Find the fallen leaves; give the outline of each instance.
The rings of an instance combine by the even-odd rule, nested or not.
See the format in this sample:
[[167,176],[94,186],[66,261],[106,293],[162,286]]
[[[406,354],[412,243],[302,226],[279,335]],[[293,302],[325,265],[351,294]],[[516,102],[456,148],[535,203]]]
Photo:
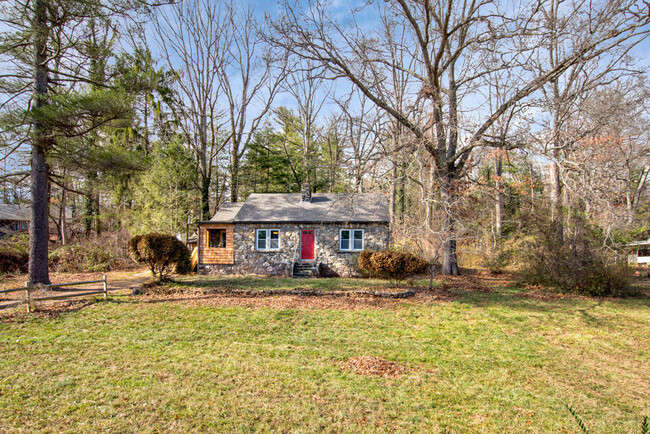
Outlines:
[[359,375],[376,376],[393,379],[398,378],[405,373],[406,368],[394,362],[373,356],[352,357],[342,365],[342,369],[352,372]]

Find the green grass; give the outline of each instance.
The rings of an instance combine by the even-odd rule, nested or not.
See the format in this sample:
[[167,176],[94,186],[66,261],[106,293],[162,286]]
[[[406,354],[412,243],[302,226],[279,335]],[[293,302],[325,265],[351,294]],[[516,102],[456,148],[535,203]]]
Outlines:
[[[204,288],[237,289],[250,290],[280,290],[305,289],[336,292],[339,291],[346,291],[358,289],[382,289],[386,288],[390,285],[386,280],[378,279],[362,279],[354,278],[344,279],[334,278],[312,279],[302,279],[267,277],[222,277],[200,276],[191,276],[189,277],[178,277],[172,286],[183,289]],[[424,281],[417,281],[418,284],[425,285]]]
[[[522,432],[579,431],[575,421],[565,406],[571,403],[592,432],[638,432],[643,414],[650,414],[650,301],[646,299],[599,300],[579,298],[543,300],[519,296],[516,290],[503,288],[493,293],[459,293],[455,301],[433,304],[402,302],[393,308],[352,310],[321,310],[191,306],[172,302],[144,303],[128,297],[118,297],[52,318],[36,318],[0,323],[0,430],[93,431],[265,431],[384,431]],[[340,364],[352,356],[378,356],[408,367],[408,373],[397,379],[361,376],[342,370]],[[356,286],[353,280],[300,280],[300,285]],[[238,281],[244,287],[259,285],[258,279],[243,279]],[[280,284],[281,279],[259,279],[266,285]]]

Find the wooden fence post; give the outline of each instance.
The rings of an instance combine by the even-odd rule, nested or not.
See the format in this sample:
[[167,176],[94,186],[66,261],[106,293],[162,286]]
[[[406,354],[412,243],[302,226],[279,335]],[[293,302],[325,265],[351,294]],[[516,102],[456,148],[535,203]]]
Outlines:
[[106,299],[107,297],[107,280],[106,275],[103,275],[103,298]]
[[29,314],[32,310],[31,307],[30,290],[29,283],[27,282],[25,282],[25,302],[27,306],[27,311]]

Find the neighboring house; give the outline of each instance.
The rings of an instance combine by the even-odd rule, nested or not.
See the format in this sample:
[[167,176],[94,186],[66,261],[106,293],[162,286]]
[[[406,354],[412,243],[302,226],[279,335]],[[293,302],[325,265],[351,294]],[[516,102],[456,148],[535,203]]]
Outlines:
[[641,265],[650,266],[650,239],[645,241],[641,241],[633,242],[628,245],[633,248],[634,252],[628,257],[628,262],[633,265]]
[[[20,233],[27,233],[29,230],[29,225],[31,218],[31,206],[28,204],[4,204],[0,203],[0,237],[12,235]],[[49,222],[50,227],[49,231],[51,236],[57,234],[57,229],[50,217]],[[50,214],[58,217],[59,209],[57,205],[50,205]],[[72,208],[66,207],[65,211],[67,220],[72,219]]]
[[11,235],[28,231],[30,219],[30,208],[28,205],[10,204],[0,204],[0,237]]
[[311,194],[307,190],[301,194],[251,194],[244,203],[224,203],[210,221],[199,222],[198,241],[198,274],[248,274],[305,276],[310,275],[337,276],[349,276],[355,274],[358,253],[366,248],[375,250],[387,248],[389,243],[389,218],[387,198],[383,195],[374,193],[358,194]]

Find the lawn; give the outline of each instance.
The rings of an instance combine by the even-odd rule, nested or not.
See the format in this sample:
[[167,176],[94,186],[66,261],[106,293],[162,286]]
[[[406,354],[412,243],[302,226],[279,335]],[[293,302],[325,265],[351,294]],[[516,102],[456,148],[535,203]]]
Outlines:
[[[625,299],[551,298],[523,295],[523,290],[500,286],[492,292],[469,291],[451,288],[452,296],[445,300],[420,296],[379,305],[361,304],[355,308],[289,307],[260,302],[289,296],[253,297],[242,303],[209,302],[211,298],[186,300],[114,295],[109,299],[55,315],[13,316],[0,323],[0,431],[216,431],[380,431],[522,432],[580,431],[565,405],[572,404],[593,432],[639,432],[642,415],[650,415],[650,301],[647,297]],[[216,286],[240,288],[358,288],[369,281],[346,279],[293,280],[283,279],[195,279],[182,283],[184,290]],[[341,368],[349,358],[372,355],[397,363],[406,370],[395,379],[357,374]],[[381,287],[381,281],[371,281],[372,286]]]

